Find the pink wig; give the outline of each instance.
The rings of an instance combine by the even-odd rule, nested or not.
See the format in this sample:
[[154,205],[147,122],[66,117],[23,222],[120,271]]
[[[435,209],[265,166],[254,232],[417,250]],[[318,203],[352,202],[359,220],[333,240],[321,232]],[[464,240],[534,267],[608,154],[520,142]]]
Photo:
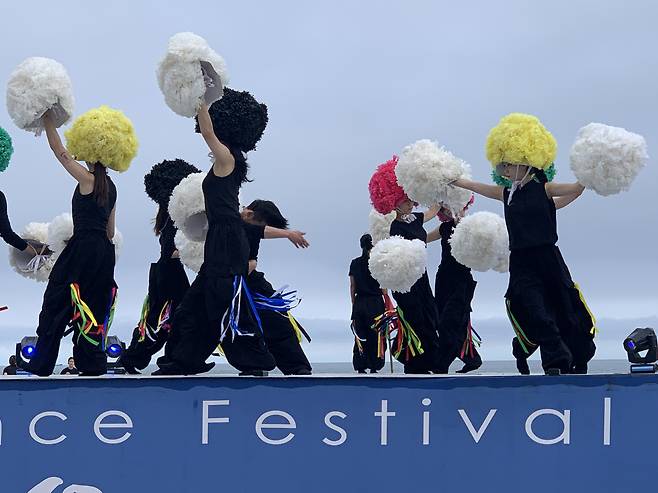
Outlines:
[[398,157],[394,155],[390,160],[379,166],[371,178],[368,187],[371,201],[376,211],[382,214],[387,214],[391,212],[402,202],[408,198],[402,188],[398,185],[395,173],[395,168],[398,162]]
[[[437,213],[437,218],[438,218],[440,222],[448,222],[453,220],[453,218],[445,214],[440,210]],[[471,194],[471,198],[465,206],[462,211],[464,216],[468,209],[474,202],[475,198],[474,194]]]

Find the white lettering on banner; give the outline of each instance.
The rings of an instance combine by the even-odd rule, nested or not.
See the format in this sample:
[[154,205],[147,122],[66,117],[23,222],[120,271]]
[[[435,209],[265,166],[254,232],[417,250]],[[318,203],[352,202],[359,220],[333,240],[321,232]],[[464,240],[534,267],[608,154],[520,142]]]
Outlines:
[[[542,445],[553,445],[562,442],[566,445],[570,445],[570,410],[566,410],[562,413],[554,409],[541,409],[532,413],[527,419],[525,425],[526,434],[535,442]],[[535,419],[543,415],[550,415],[557,416],[562,421],[563,427],[562,433],[557,437],[550,439],[543,439],[537,436],[532,429],[532,425]]]
[[210,400],[208,401],[204,400],[202,404],[202,444],[207,446],[208,442],[208,425],[212,423],[229,423],[229,417],[215,418],[209,418],[209,406],[230,406],[230,400]]
[[[422,441],[423,445],[430,445],[430,411],[423,411],[423,428]],[[423,406],[427,406],[431,405],[431,398],[425,398],[421,401]]]
[[604,400],[604,421],[603,440],[603,444],[607,446],[611,445],[611,440],[610,436],[611,430],[611,398],[607,397]]
[[37,414],[31,421],[29,427],[29,433],[33,440],[40,444],[45,445],[54,445],[60,443],[66,439],[66,435],[63,434],[58,437],[54,439],[45,439],[39,436],[36,432],[36,425],[42,418],[49,417],[55,417],[63,421],[67,421],[67,416],[59,412],[53,411],[48,411]]
[[479,429],[476,431],[467,413],[462,408],[457,411],[466,425],[470,433],[476,444],[479,443],[480,439],[481,439],[497,411],[497,409],[490,409],[487,415]]
[[[104,443],[114,445],[125,442],[131,435],[130,431],[125,433],[120,437],[113,439],[107,438],[101,433],[101,429],[113,428],[126,429],[132,429],[133,425],[132,419],[124,412],[116,410],[109,410],[98,416],[94,423],[94,433],[99,440]],[[124,423],[103,423],[103,419],[110,416],[117,416],[123,419]]]
[[[296,423],[293,417],[289,414],[283,411],[273,410],[262,414],[256,422],[255,428],[257,436],[265,443],[272,445],[282,445],[287,443],[293,439],[295,434],[289,432],[283,439],[272,439],[268,437],[263,433],[262,429],[296,429]],[[279,416],[287,420],[287,423],[265,423],[265,420],[273,416]]]
[[[64,482],[61,478],[53,476],[45,479],[29,490],[27,493],[53,493],[58,487],[64,483]],[[73,484],[64,489],[61,493],[103,493],[101,490],[93,486]]]
[[381,410],[374,413],[374,416],[381,417],[381,428],[380,445],[386,446],[388,441],[388,426],[387,422],[389,417],[397,416],[395,412],[388,412],[388,400],[381,400]]
[[344,419],[348,416],[344,413],[339,411],[331,411],[325,415],[324,422],[327,427],[334,431],[338,432],[340,436],[337,440],[332,440],[326,437],[322,440],[326,445],[333,446],[339,446],[343,444],[347,439],[347,434],[345,430],[341,427],[335,424],[331,420],[332,417],[338,417]]

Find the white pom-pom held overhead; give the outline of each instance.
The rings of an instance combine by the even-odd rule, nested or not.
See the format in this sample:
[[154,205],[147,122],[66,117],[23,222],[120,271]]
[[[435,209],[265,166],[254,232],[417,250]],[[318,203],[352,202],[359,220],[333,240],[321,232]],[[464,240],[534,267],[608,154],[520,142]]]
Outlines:
[[385,215],[378,212],[374,209],[371,209],[369,216],[369,232],[372,238],[373,245],[380,241],[389,237],[390,235],[390,228],[392,223],[395,219],[396,215],[395,211]]
[[461,177],[467,170],[467,164],[436,143],[427,139],[423,139],[405,147],[400,156],[395,171],[398,183],[404,190],[410,199],[428,207],[438,204],[441,200],[446,187],[452,182]]
[[628,131],[622,128],[610,126],[598,123],[591,123],[581,128],[571,150],[570,156],[571,168],[579,182],[585,187],[603,196],[607,196],[629,190],[632,183],[648,159],[646,142],[642,136]]
[[175,238],[175,244],[178,251],[180,259],[184,266],[197,273],[200,271],[204,258],[204,242],[192,241],[186,238],[182,231],[177,231]]
[[180,181],[180,182],[174,189],[170,197],[168,210],[171,218],[174,222],[174,225],[190,240],[204,242],[208,228],[207,217],[205,211],[205,204],[202,187],[202,183],[206,173],[192,173]]
[[25,240],[34,244],[37,251],[36,257],[33,250],[28,247],[24,252],[14,248],[9,248],[9,262],[14,271],[26,278],[45,283],[48,279],[54,263],[51,253],[46,253],[48,244],[48,223],[31,222],[23,230],[20,235]]
[[63,65],[52,59],[40,57],[32,57],[23,61],[10,76],[7,86],[6,99],[8,113],[14,122],[19,128],[39,134],[43,129],[41,118],[46,111],[51,109],[55,126],[59,127],[69,121],[74,111],[74,101],[71,81]]
[[169,40],[167,53],[158,66],[157,72],[158,84],[165,98],[166,104],[176,113],[182,116],[189,117],[195,116],[200,102],[205,101],[208,106],[222,97],[224,87],[228,81],[227,71],[223,58],[210,48],[205,39],[191,32],[183,32],[175,35]]
[[398,236],[394,236],[378,242],[371,251],[368,265],[373,278],[377,280],[381,288],[403,293],[409,292],[412,286],[419,280],[426,270],[427,264],[427,252],[424,242],[418,239],[408,240]]
[[508,271],[509,243],[508,236],[504,219],[498,215],[490,212],[477,212],[462,219],[457,225],[449,241],[451,246],[453,256],[459,263],[476,271],[484,272],[490,270],[495,270],[499,272],[504,272]]

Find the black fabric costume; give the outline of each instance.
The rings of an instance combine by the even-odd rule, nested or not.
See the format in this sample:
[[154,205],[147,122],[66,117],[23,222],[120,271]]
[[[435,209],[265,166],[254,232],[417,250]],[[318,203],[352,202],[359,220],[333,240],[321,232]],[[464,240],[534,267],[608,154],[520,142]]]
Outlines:
[[6,243],[15,248],[22,251],[28,246],[27,242],[18,236],[12,229],[8,216],[6,196],[0,190],[0,236]]
[[[204,261],[199,273],[185,295],[174,316],[171,335],[165,346],[165,355],[157,360],[163,374],[193,374],[207,371],[208,367],[205,362],[219,344],[223,328],[220,323],[232,301],[236,276],[247,276],[249,247],[239,211],[238,193],[241,185],[238,166],[246,166],[245,158],[241,151],[231,149],[236,165],[232,173],[225,177],[217,177],[211,168],[203,181],[204,202],[208,221],[208,229],[204,250]],[[229,363],[242,372],[268,371],[274,369],[275,363],[255,322],[249,311],[248,303],[241,303],[240,328],[253,336],[234,336],[229,332],[222,342],[222,348]]]
[[[407,321],[416,333],[421,342],[423,354],[406,359],[403,351],[401,361],[404,365],[404,373],[426,373],[430,372],[445,373],[447,369],[441,359],[441,354],[439,344],[439,337],[437,332],[439,316],[427,273],[426,271],[419,280],[414,284],[409,292],[405,293],[393,292],[393,296]],[[390,229],[391,236],[397,235],[410,240],[419,239],[426,243],[427,234],[423,226],[423,213],[414,213],[415,219],[409,223],[397,219],[392,222]]]
[[505,296],[510,316],[517,332],[517,339],[513,344],[515,356],[532,353],[539,345],[544,370],[558,369],[563,373],[572,373],[575,364],[582,368],[593,355],[595,348],[589,328],[584,328],[582,303],[574,301],[578,294],[562,256],[556,244],[558,239],[555,202],[546,195],[544,183],[534,178],[517,190],[508,206],[509,189],[504,189],[504,209],[510,244],[510,277],[508,289]]
[[385,310],[385,305],[381,288],[378,283],[372,276],[368,267],[368,256],[363,255],[350,261],[349,276],[353,278],[355,287],[355,299],[352,308],[351,318],[356,335],[360,340],[361,350],[356,340],[353,348],[353,366],[355,371],[365,372],[365,370],[378,371],[382,369],[385,363],[385,359],[378,356],[378,345],[379,335],[372,327],[375,318],[383,314]]
[[[176,249],[174,241],[177,230],[169,217],[159,236],[160,250],[160,257],[158,261],[151,264],[149,272],[148,297],[147,302],[148,310],[146,318],[139,322],[146,325],[141,331],[139,326],[134,329],[130,346],[122,353],[120,363],[131,373],[134,369],[143,369],[147,367],[153,355],[160,351],[168,339],[171,327],[172,318],[177,308],[190,286],[184,267],[179,258],[171,258]],[[169,320],[159,323],[164,310],[169,312]]]
[[100,329],[107,330],[106,323],[113,304],[116,285],[114,280],[115,248],[108,238],[107,224],[117,198],[116,187],[108,176],[108,201],[104,207],[99,206],[92,194],[82,195],[77,186],[72,199],[72,210],[74,233],[54,265],[45,292],[37,330],[38,340],[35,349],[35,354],[29,362],[20,364],[29,372],[44,376],[52,374],[56,361],[62,336],[75,313],[72,303],[71,284],[77,285],[82,299],[90,309],[99,326],[92,327],[88,335],[97,345],[87,340],[80,332],[80,319],[73,322],[75,329],[73,333],[73,354],[77,367],[82,374],[96,375],[105,373],[107,364]]
[[452,255],[449,239],[453,232],[455,227],[454,221],[442,223],[439,229],[441,237],[442,255],[435,279],[435,296],[436,304],[439,315],[439,324],[438,328],[443,368],[447,369],[456,358],[460,358],[468,367],[475,368],[481,366],[482,360],[474,346],[461,353],[468,335],[471,312],[471,305],[476,285],[469,268],[459,263]]
[[[258,312],[267,348],[273,357],[279,370],[286,375],[305,374],[311,374],[312,368],[302,348],[296,332],[288,318],[288,314],[270,310],[259,309]],[[274,295],[276,291],[261,272],[254,270],[247,278],[247,285],[252,294],[258,294],[268,297]],[[260,241],[264,236],[264,226],[255,225],[244,222],[245,229],[250,249],[249,260],[258,260]]]

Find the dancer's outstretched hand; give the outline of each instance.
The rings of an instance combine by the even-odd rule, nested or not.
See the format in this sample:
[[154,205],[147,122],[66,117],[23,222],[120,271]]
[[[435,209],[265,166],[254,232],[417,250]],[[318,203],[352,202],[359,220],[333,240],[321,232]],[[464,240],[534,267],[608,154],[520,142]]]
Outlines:
[[300,231],[294,230],[289,230],[287,236],[287,238],[294,244],[296,248],[305,248],[309,247],[309,243],[304,236],[306,233]]

